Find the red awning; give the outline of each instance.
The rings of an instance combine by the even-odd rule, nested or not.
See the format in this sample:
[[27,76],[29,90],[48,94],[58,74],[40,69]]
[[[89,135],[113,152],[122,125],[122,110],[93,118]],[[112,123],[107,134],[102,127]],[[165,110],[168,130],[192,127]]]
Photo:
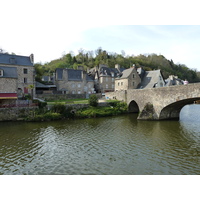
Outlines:
[[17,93],[0,93],[0,99],[17,99]]

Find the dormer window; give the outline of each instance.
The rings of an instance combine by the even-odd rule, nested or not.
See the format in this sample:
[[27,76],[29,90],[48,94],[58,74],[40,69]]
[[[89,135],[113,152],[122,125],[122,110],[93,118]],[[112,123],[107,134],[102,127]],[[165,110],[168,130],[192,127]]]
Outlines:
[[4,70],[0,69],[0,77],[4,76],[3,75],[3,71]]
[[10,58],[10,64],[16,64],[16,62],[15,58]]

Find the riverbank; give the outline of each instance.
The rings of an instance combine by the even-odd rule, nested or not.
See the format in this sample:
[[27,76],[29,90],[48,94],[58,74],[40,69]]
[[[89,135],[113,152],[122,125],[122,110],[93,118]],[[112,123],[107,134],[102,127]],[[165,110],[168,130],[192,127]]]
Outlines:
[[127,113],[127,104],[123,102],[121,102],[115,101],[117,102],[104,103],[100,103],[95,107],[88,104],[86,104],[80,105],[82,104],[65,105],[57,103],[50,107],[46,107],[46,106],[37,110],[32,111],[29,116],[28,116],[23,120],[26,121],[51,121],[56,120],[71,119],[92,118],[110,116],[118,115],[122,114]]

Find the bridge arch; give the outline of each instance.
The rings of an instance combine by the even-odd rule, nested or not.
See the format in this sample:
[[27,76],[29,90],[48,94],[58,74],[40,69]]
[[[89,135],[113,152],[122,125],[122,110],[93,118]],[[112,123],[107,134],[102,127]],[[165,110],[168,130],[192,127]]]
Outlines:
[[135,103],[137,102],[133,100],[129,103],[128,108],[128,112],[133,113],[139,113],[139,107],[137,103]]
[[161,110],[159,118],[160,120],[165,119],[179,119],[181,109],[186,105],[193,104],[195,101],[200,100],[200,97],[196,97],[198,98],[191,98],[178,101],[168,105]]

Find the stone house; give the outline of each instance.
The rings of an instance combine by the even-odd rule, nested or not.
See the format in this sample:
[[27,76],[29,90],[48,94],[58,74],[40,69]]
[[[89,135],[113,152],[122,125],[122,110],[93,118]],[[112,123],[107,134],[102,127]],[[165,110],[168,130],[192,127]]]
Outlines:
[[150,88],[163,87],[165,86],[165,82],[161,72],[160,70],[146,71],[142,68],[135,69],[137,68],[134,66],[130,68],[123,71],[121,76],[117,77],[115,81],[115,91],[131,89],[144,89]]
[[123,71],[121,76],[120,76],[115,79],[115,91],[131,89],[136,89],[141,82],[141,79],[135,67],[135,66],[132,67]]
[[121,66],[118,64],[115,65],[115,68],[110,68],[106,65],[104,65],[100,64],[100,65],[95,67],[91,69],[90,69],[88,74],[94,79],[95,89],[96,92],[99,93],[111,92],[115,91],[115,78],[120,76],[122,72],[124,69],[119,67]]
[[77,70],[65,68],[57,68],[55,72],[55,84],[57,88],[57,91],[62,91],[62,94],[90,94],[94,93],[94,81],[84,70],[80,69]]
[[[31,85],[35,86],[35,80],[34,82],[35,76],[35,71],[33,65],[34,61],[33,54],[29,56],[23,56],[6,54],[0,53],[0,99],[16,99],[21,98],[26,94],[31,94],[32,92],[30,88],[28,87]],[[34,90],[33,93],[34,95]]]
[[179,76],[170,75],[168,79],[165,80],[166,84],[165,86],[182,85],[183,85],[183,81],[179,78],[177,77]]

